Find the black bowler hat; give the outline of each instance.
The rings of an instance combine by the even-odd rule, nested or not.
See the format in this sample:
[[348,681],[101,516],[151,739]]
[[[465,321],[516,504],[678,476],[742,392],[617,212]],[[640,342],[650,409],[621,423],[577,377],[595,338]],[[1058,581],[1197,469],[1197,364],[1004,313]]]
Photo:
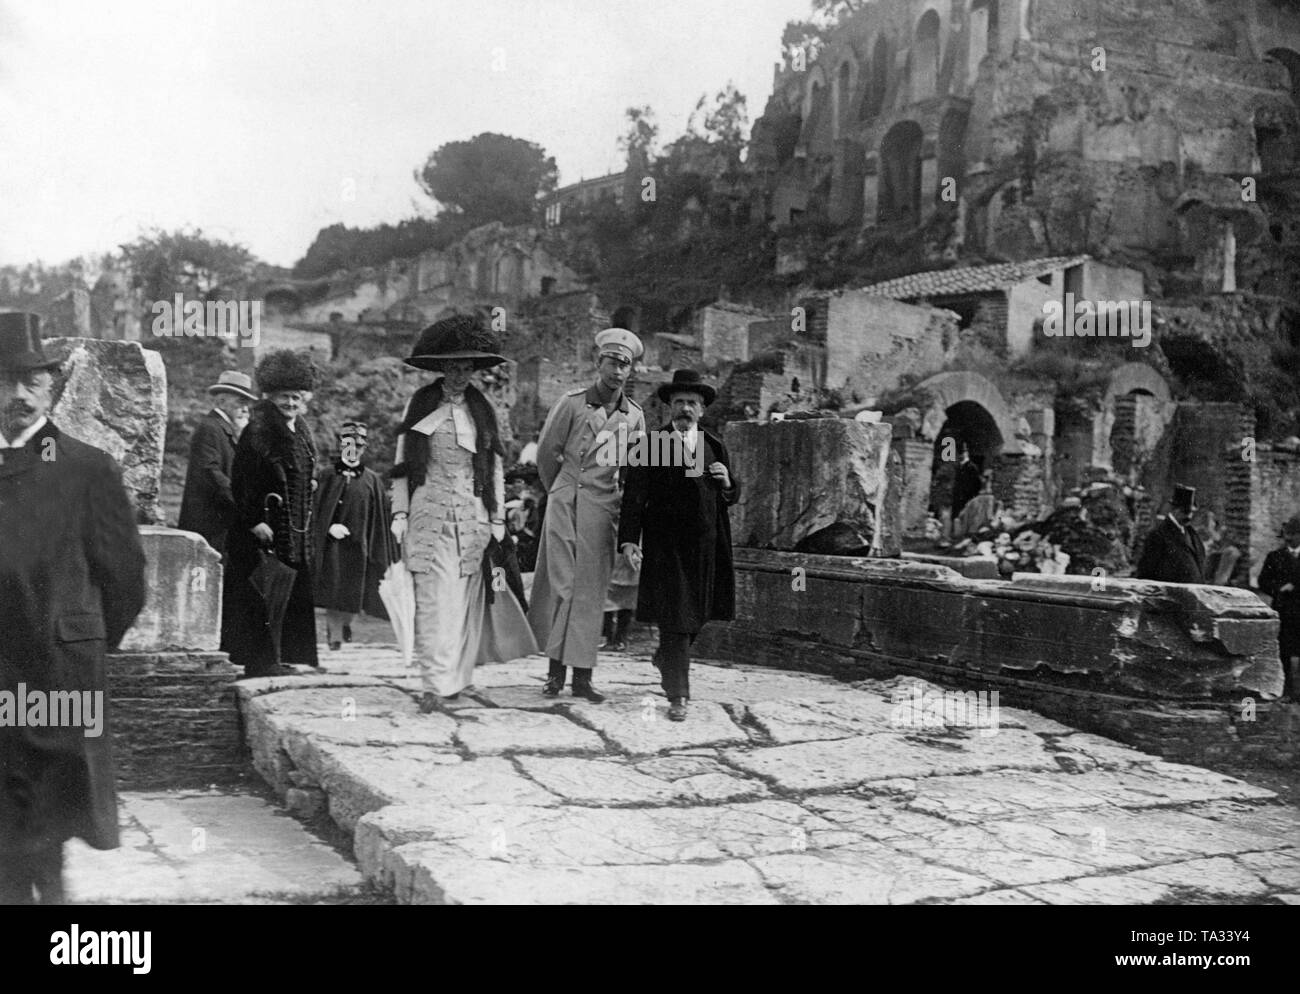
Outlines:
[[1190,513],[1196,511],[1195,488],[1176,483],[1171,501],[1172,508]]
[[0,312],[0,369],[22,371],[58,368],[61,361],[49,358],[43,351],[39,316],[32,312]]
[[705,406],[710,405],[716,397],[716,389],[702,381],[699,373],[693,370],[685,369],[680,369],[674,372],[672,382],[661,385],[657,391],[658,398],[665,403],[669,403],[672,394],[682,392],[693,392],[701,395]]
[[497,353],[498,343],[479,318],[471,315],[454,315],[434,323],[423,329],[410,357],[403,362],[417,368],[440,371],[447,361],[470,360],[476,370],[487,369],[507,361],[505,357]]

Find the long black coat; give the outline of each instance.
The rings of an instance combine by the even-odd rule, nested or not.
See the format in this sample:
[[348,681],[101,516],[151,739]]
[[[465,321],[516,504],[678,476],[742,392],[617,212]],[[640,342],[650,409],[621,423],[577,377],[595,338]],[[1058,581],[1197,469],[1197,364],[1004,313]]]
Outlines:
[[[1279,637],[1279,654],[1284,663],[1292,656],[1300,656],[1300,560],[1285,547],[1270,552],[1266,557],[1258,578],[1258,589],[1271,598],[1273,609],[1278,613],[1280,622]],[[1280,587],[1291,584],[1293,589],[1285,593],[1280,592]]]
[[[105,653],[118,645],[145,603],[145,562],[134,511],[114,461],[106,452],[68,436],[48,422],[22,449],[0,451],[0,652],[0,690],[16,695],[21,683],[28,692],[98,692],[106,705]],[[102,735],[87,738],[84,727],[14,727],[11,721],[0,723],[0,854],[29,853],[77,836],[99,850],[118,845],[117,810],[111,749],[111,727],[105,707]]]
[[[302,417],[297,420],[295,432],[288,429],[282,414],[266,400],[253,407],[247,428],[241,433],[232,467],[232,492],[237,506],[227,541],[227,559],[223,589],[222,647],[234,663],[256,671],[271,666],[275,660],[263,601],[248,581],[260,562],[260,544],[250,530],[258,523],[268,523],[274,532],[274,555],[299,572],[284,620],[281,661],[288,664],[317,665],[311,560],[315,549],[311,527],[314,509],[313,491],[315,452],[309,427]],[[267,494],[276,494],[282,500],[266,503]]]
[[[314,529],[315,545],[315,606],[350,613],[361,611],[384,620],[389,619],[378,593],[379,581],[396,555],[390,529],[391,511],[387,494],[380,478],[374,471],[364,467],[356,474],[343,473],[337,465],[323,469],[318,480]],[[332,524],[342,524],[351,533],[342,540],[331,538],[327,531]]]
[[197,424],[191,441],[185,486],[177,528],[201,534],[211,547],[224,555],[226,537],[235,506],[230,479],[237,438],[234,426],[215,410],[204,415]]
[[1205,552],[1203,542],[1192,527],[1188,526],[1181,532],[1176,524],[1166,516],[1148,535],[1134,576],[1139,579],[1178,583],[1204,584]]
[[[725,491],[706,471],[700,477],[687,476],[685,466],[637,466],[628,469],[620,514],[618,548],[627,543],[640,544],[644,556],[638,592],[637,620],[658,624],[663,631],[697,634],[708,620],[733,620],[735,610],[734,575],[728,508],[737,501],[741,487],[732,474],[732,489]],[[703,466],[719,461],[733,472],[723,441],[701,429],[700,439],[705,448]]]

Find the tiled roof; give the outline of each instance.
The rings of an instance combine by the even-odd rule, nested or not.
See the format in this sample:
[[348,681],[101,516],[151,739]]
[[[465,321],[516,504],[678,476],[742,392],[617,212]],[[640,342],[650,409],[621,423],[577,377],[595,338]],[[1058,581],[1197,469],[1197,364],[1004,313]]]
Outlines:
[[1023,282],[1088,261],[1092,257],[1085,255],[1065,257],[1054,257],[1018,262],[916,273],[863,288],[864,292],[900,300],[941,297],[1004,290]]

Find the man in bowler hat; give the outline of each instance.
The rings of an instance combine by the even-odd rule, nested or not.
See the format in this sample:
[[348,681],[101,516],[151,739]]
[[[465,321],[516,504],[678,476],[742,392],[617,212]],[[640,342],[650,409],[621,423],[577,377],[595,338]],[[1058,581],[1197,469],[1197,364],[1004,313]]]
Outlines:
[[213,549],[224,556],[227,533],[235,507],[230,478],[239,431],[237,423],[247,420],[250,403],[259,399],[252,391],[252,379],[246,374],[228,370],[207,390],[213,399],[213,408],[198,421],[191,440],[185,485],[178,524],[179,529],[200,534]]
[[643,460],[629,468],[619,522],[619,546],[630,565],[641,567],[636,618],[659,626],[660,640],[655,660],[661,674],[661,684],[670,704],[668,715],[674,721],[686,720],[689,697],[689,650],[700,630],[710,620],[733,620],[735,599],[732,547],[728,510],[739,498],[740,486],[732,475],[728,452],[720,439],[699,427],[700,418],[717,393],[692,370],[677,370],[671,383],[661,385],[657,394],[667,407],[671,423],[658,430],[672,434],[666,447],[652,439],[651,448],[676,453],[666,466],[661,459]]
[[598,378],[594,385],[569,391],[550,411],[537,442],[537,466],[547,497],[529,618],[536,640],[549,657],[548,678],[542,693],[556,697],[565,685],[568,667],[574,667],[572,694],[598,704],[605,699],[591,683],[603,621],[605,598],[617,553],[618,514],[622,496],[626,441],[645,431],[643,410],[626,396],[624,386],[644,347],[636,335],[626,329],[612,328],[597,334]]
[[[46,719],[35,724],[28,709],[22,726],[0,704],[0,904],[63,903],[62,850],[65,840],[78,836],[95,849],[113,849],[119,845],[110,722],[106,710],[106,652],[117,648],[145,601],[144,557],[133,508],[114,460],[106,452],[64,434],[49,418],[56,361],[44,353],[36,314],[0,312],[0,625],[0,688],[6,701],[44,699]],[[60,713],[68,722],[49,724],[53,702],[70,700],[72,695],[101,709],[99,722],[85,711]]]
[[1134,576],[1138,579],[1177,583],[1204,584],[1205,551],[1203,543],[1190,523],[1196,509],[1194,488],[1178,484],[1175,488],[1169,512],[1148,535]]

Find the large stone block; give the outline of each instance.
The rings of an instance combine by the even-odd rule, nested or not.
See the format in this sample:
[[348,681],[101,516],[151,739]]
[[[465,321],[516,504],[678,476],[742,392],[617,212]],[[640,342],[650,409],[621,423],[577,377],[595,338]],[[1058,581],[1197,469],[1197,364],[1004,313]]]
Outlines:
[[[899,560],[803,555],[751,549],[737,549],[737,618],[729,627],[745,629],[760,638],[792,638],[819,645],[828,653],[859,652],[923,667],[932,663],[979,680],[1004,678],[1158,700],[1240,700],[1244,695],[1273,699],[1282,691],[1282,670],[1277,654],[1277,618],[1252,592],[1233,588],[1079,577],[1018,574],[1012,583],[967,579],[944,567]],[[800,585],[790,582],[795,568],[802,569]]]
[[221,557],[196,533],[150,525],[139,528],[146,559],[146,605],[121,643],[122,652],[166,652],[178,650],[216,651],[220,641],[222,570]]
[[901,462],[891,448],[891,426],[830,417],[769,423],[733,422],[727,426],[726,438],[738,478],[743,482],[741,498],[731,517],[737,546],[837,554],[863,554],[869,549],[876,555],[897,556],[902,548],[899,509],[901,490]]
[[142,524],[163,524],[158,502],[167,418],[166,373],[160,353],[142,348],[139,343],[81,338],[47,338],[46,351],[63,363],[56,376],[52,420],[69,435],[107,451],[121,467],[124,481]]

